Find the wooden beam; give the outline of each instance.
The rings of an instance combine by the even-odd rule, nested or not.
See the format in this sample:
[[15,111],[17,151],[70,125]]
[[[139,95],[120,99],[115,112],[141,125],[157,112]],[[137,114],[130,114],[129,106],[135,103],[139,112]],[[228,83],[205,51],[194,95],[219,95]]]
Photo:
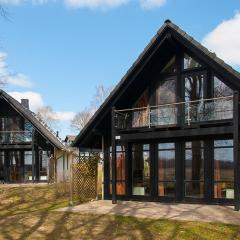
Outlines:
[[0,150],[27,150],[31,151],[32,148],[32,144],[13,145],[7,144],[9,145],[0,145]]
[[119,132],[120,140],[118,141],[124,141],[143,140],[150,140],[172,138],[177,139],[175,138],[188,137],[196,137],[211,136],[224,135],[229,134],[227,135],[231,136],[233,132],[233,126],[222,126],[220,127],[200,128],[195,129],[191,129],[169,130],[163,131],[145,132],[141,133],[141,132],[137,133],[121,134]]
[[111,146],[112,144],[112,203],[115,204],[117,203],[116,190],[116,157],[116,139],[115,120],[115,107],[113,107],[112,110],[112,119],[111,124],[112,136],[111,140],[112,142]]
[[238,92],[234,92],[234,104],[233,108],[234,116],[233,115],[234,121],[234,127],[233,131],[234,139],[234,194],[235,210],[238,211],[240,210],[240,156],[239,137],[239,96]]

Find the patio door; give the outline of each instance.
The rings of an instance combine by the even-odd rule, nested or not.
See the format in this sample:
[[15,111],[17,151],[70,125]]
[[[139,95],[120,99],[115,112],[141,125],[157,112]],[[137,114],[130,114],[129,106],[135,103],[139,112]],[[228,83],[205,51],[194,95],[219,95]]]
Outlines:
[[189,142],[185,142],[185,179],[184,177],[185,194],[184,192],[185,199],[192,199],[190,200],[199,199],[204,199],[205,196],[204,191],[204,142],[202,141],[191,141]]
[[5,153],[4,151],[0,151],[0,183],[5,181]]
[[132,171],[131,169],[132,175],[132,196],[136,198],[150,198],[152,189],[151,180],[151,168],[152,164],[150,156],[150,144],[145,144],[136,143],[132,144],[132,158],[131,156],[132,164]]
[[21,161],[21,152],[19,151],[10,151],[8,157],[9,157],[10,175],[10,182],[20,182],[22,180]]

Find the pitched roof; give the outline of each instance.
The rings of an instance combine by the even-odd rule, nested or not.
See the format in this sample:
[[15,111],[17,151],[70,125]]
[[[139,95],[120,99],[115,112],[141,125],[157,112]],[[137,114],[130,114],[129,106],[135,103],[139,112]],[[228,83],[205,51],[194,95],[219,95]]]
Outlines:
[[169,20],[166,20],[155,36],[151,40],[147,46],[145,47],[143,51],[136,60],[121,80],[117,85],[99,108],[78,135],[72,145],[75,146],[84,139],[88,131],[92,129],[94,125],[95,120],[106,113],[105,111],[107,106],[110,101],[112,101],[126,82],[137,66],[141,65],[145,57],[154,46],[157,41],[161,40],[160,38],[167,29],[171,30],[175,33],[179,34],[179,36],[200,51],[204,55],[209,58],[209,59],[227,72],[232,76],[239,80],[238,84],[240,88],[240,73],[232,68],[230,65],[226,64],[223,60],[216,56],[216,54],[210,51],[205,47],[184,31],[178,26],[173,23]]
[[32,124],[38,131],[38,132],[56,147],[60,149],[65,150],[66,148],[63,144],[61,139],[60,138],[56,136],[56,134],[43,120],[39,118],[36,114],[25,107],[15,99],[5,92],[6,91],[0,90],[0,96],[1,96],[21,115],[25,118],[29,120]]

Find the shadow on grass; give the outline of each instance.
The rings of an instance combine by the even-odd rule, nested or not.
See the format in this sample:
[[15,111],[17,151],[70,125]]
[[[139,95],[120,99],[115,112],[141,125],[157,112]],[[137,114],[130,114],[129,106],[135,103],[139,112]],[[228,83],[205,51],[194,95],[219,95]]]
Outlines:
[[[178,239],[240,239],[240,229],[236,226],[218,224],[183,222],[172,220],[164,220],[142,219],[131,217],[112,215],[104,215],[73,213],[67,211],[63,212],[53,212],[54,209],[67,206],[69,198],[67,194],[56,192],[55,186],[48,185],[44,187],[34,187],[6,188],[4,194],[0,187],[0,204],[0,239],[94,239],[100,240],[117,239],[138,239],[136,240],[146,239],[150,240],[155,239],[163,239],[167,240]],[[136,213],[138,209],[136,208],[125,210],[127,214],[131,215]],[[119,211],[119,206],[115,205],[109,214],[113,214]],[[171,205],[169,205],[166,215],[171,211]]]

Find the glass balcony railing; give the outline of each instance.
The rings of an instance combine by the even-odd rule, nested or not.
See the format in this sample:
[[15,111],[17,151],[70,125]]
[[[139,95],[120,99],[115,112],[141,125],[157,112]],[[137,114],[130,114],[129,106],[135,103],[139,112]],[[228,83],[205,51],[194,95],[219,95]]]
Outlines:
[[174,103],[155,106],[151,106],[140,108],[117,110],[115,112],[115,127],[118,129],[129,129],[147,127],[149,128],[154,127],[166,127],[184,125],[190,125],[198,123],[208,122],[231,119],[233,118],[233,95],[228,97],[224,97],[208,99],[204,99],[193,101]]
[[0,143],[5,144],[15,144],[24,143],[28,143],[32,142],[32,132],[28,131],[0,131]]

